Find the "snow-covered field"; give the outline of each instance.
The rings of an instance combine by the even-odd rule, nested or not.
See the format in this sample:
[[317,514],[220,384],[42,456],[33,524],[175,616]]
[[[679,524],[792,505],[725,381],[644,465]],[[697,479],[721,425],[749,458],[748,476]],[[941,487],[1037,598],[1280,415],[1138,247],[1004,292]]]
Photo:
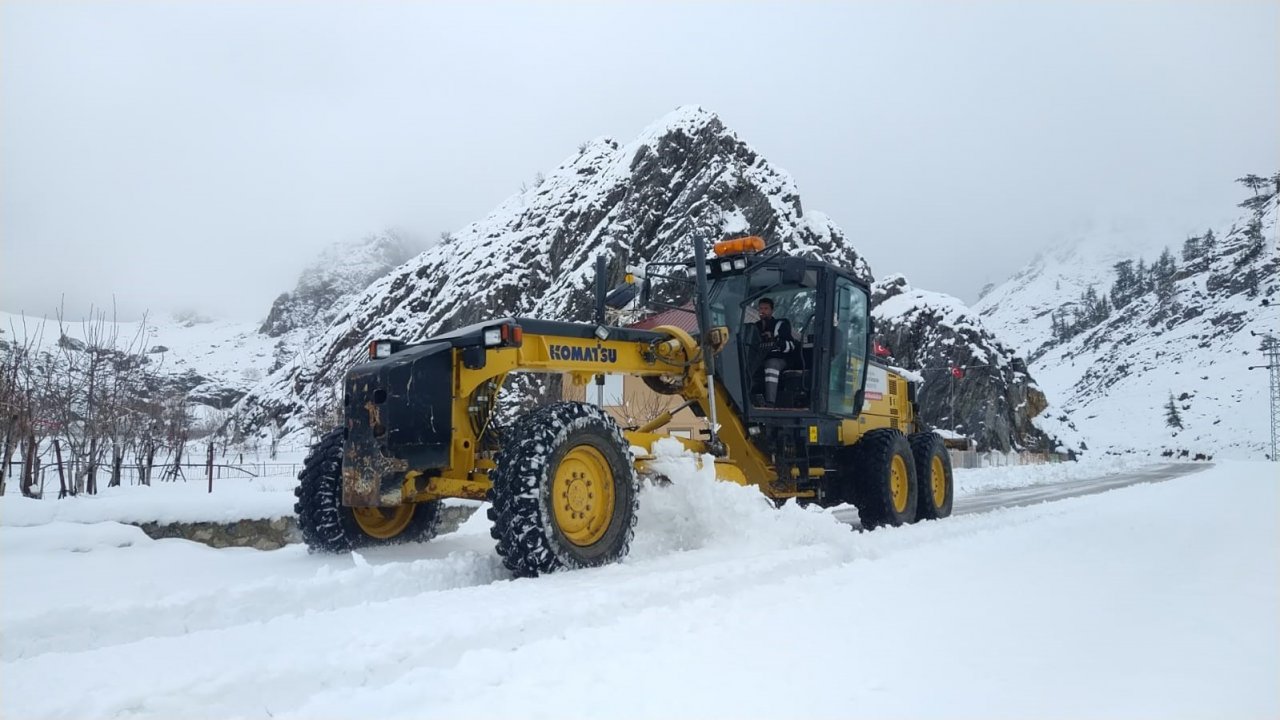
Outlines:
[[[112,326],[109,321],[103,334],[115,333],[118,348],[129,347],[136,342],[160,367],[161,373],[172,374],[193,371],[205,376],[220,378],[228,382],[251,383],[264,376],[272,361],[276,339],[257,332],[258,324],[221,320],[182,320],[166,316],[149,317],[145,325],[139,322],[121,321]],[[59,330],[56,315],[25,315],[0,311],[0,339],[26,341],[47,348],[58,340]],[[80,320],[66,322],[67,335],[75,339],[83,339],[84,326]],[[69,311],[68,317],[80,317]]]
[[[134,528],[113,522],[10,522],[28,511],[4,498],[0,531],[0,717],[503,717],[507,716],[738,717],[1274,717],[1279,714],[1280,590],[1276,465],[1227,462],[1188,476],[1081,498],[870,533],[854,533],[829,513],[768,506],[755,491],[719,483],[689,468],[669,487],[645,489],[633,552],[623,565],[512,582],[500,567],[481,516],[433,542],[341,556],[310,556],[298,545],[276,551],[216,550],[181,540],[151,540]],[[1021,475],[1072,472],[1070,466],[964,471],[961,486],[1008,487]]]

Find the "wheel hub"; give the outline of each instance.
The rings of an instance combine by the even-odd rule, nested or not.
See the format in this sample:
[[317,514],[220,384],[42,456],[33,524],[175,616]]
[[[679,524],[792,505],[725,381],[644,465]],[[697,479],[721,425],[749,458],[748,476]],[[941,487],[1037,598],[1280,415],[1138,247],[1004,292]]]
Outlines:
[[552,493],[554,519],[561,532],[569,542],[579,546],[588,546],[600,540],[608,529],[614,509],[612,486],[612,473],[606,460],[599,450],[589,445],[580,445],[569,450],[562,459],[554,475]]
[[946,485],[945,470],[942,461],[940,457],[934,456],[931,462],[931,489],[935,508],[941,508],[945,502],[946,496]]
[[594,494],[590,492],[591,482],[582,473],[573,473],[569,482],[569,488],[564,494],[567,506],[572,512],[583,513],[588,512],[592,509]]
[[909,494],[909,480],[906,465],[902,458],[898,456],[894,456],[892,461],[890,475],[890,493],[895,512],[904,513],[907,509]]
[[396,537],[407,528],[414,514],[416,506],[412,504],[403,504],[398,506],[389,508],[378,507],[358,508],[352,508],[352,516],[362,531],[369,536],[381,540],[388,540]]

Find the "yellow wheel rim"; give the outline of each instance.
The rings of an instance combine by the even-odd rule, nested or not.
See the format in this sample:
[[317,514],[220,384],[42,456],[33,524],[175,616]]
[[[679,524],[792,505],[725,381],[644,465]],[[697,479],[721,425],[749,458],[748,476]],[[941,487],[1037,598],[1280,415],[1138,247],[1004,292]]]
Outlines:
[[352,514],[359,528],[367,535],[376,539],[385,540],[391,539],[401,534],[408,526],[414,514],[416,506],[412,504],[403,504],[395,507],[385,508],[380,507],[352,508]]
[[930,464],[931,472],[931,489],[934,506],[939,509],[944,505],[946,498],[946,482],[945,471],[941,457],[935,455],[932,459]]
[[607,531],[614,512],[614,481],[612,472],[603,454],[592,445],[580,445],[568,450],[556,469],[552,485],[552,503],[554,519],[559,530],[569,542],[580,547],[589,546],[599,541]]
[[893,505],[896,513],[904,513],[907,509],[907,505],[909,497],[909,477],[905,461],[901,456],[895,455],[892,460],[890,479],[890,488]]

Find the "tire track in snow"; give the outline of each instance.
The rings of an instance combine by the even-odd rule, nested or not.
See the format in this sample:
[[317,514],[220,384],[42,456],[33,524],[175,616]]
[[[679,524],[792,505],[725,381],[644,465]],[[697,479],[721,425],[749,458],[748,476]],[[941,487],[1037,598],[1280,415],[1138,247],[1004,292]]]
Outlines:
[[332,572],[329,565],[321,565],[314,576],[300,580],[269,580],[232,587],[218,592],[167,596],[152,603],[112,608],[62,608],[13,621],[5,630],[0,656],[6,662],[53,652],[76,652],[154,637],[168,637],[262,621],[274,616],[301,615],[434,592],[453,590],[511,578],[497,557],[464,550],[442,558],[374,565],[365,563]]
[[[3,680],[14,715],[226,716],[276,714],[307,701],[318,692],[391,684],[412,673],[456,666],[464,657],[560,636],[582,628],[602,627],[651,609],[727,596],[751,587],[774,585],[855,562],[879,559],[923,545],[1036,521],[1051,510],[1029,513],[995,513],[943,523],[929,523],[871,534],[847,532],[842,543],[825,540],[804,547],[770,547],[764,542],[741,547],[720,546],[670,554],[648,560],[533,579],[473,586],[301,614],[287,613],[182,635],[148,638],[83,650],[74,663],[103,669],[100,674],[79,680],[77,700],[64,699],[58,693],[34,692],[44,678],[55,678],[68,657],[58,652],[7,663]],[[141,700],[122,676],[148,676],[150,692]],[[211,678],[203,667],[219,668]]]
[[[959,516],[984,513],[999,509],[1023,507],[1090,495],[1139,484],[1161,482],[1212,468],[1212,463],[1168,463],[1106,476],[1048,483],[1014,488],[1000,488],[984,490],[955,498],[953,516]],[[855,527],[862,527],[856,510],[850,506],[833,510],[833,516]]]
[[[73,612],[61,609],[12,622],[5,632],[0,658],[7,662],[53,652],[75,652],[131,642],[148,637],[169,637],[257,622],[278,615],[298,615],[434,592],[448,591],[511,579],[495,554],[472,551],[457,552],[441,558],[356,567],[330,572],[327,565],[319,567],[316,576],[297,582],[266,581],[193,596],[170,595],[151,604],[102,609],[89,607]],[[1211,467],[1206,464],[1172,463],[1114,475],[1039,486],[984,491],[956,499],[956,515],[989,512],[998,508],[1023,506],[1092,494],[1144,482],[1157,482]],[[839,508],[831,515],[857,528],[856,510]],[[480,543],[487,545],[487,535]]]

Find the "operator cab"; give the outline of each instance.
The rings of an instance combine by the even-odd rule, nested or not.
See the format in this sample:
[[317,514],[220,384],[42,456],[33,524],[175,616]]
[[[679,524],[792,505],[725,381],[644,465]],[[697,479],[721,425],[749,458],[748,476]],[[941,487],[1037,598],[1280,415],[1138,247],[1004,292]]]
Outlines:
[[[748,417],[811,416],[855,417],[861,409],[870,339],[868,288],[852,274],[824,262],[788,256],[776,250],[766,251],[762,238],[751,237],[717,243],[714,258],[708,259],[708,307],[711,326],[728,327],[730,339],[718,357],[716,371],[734,404]],[[773,318],[788,320],[792,348],[787,352],[775,351],[771,357],[785,359],[774,403],[765,402],[766,361],[778,344],[770,347],[761,334],[758,309],[761,298],[773,300]]]

